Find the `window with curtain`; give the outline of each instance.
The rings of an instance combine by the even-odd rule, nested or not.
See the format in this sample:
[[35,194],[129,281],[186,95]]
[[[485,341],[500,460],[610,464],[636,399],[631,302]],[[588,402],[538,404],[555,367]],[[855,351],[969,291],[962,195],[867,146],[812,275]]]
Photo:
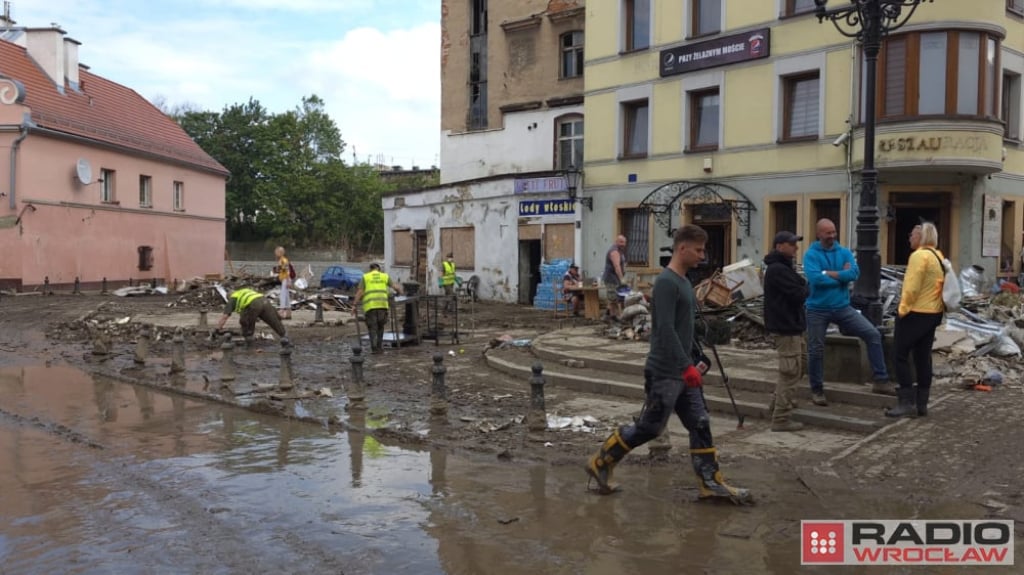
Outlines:
[[651,9],[650,0],[625,0],[625,44],[624,49],[628,51],[647,49],[650,44],[650,19]]
[[1002,81],[1001,118],[1005,125],[1004,134],[1005,138],[1013,140],[1020,140],[1020,128],[1021,118],[1020,114],[1021,96],[1021,76],[1017,74],[1013,74],[1004,72]]
[[719,90],[717,87],[712,89],[694,92],[690,93],[690,136],[689,140],[690,150],[705,150],[716,149],[719,145],[719,121],[720,115]]
[[624,157],[644,157],[648,154],[647,143],[648,139],[649,111],[648,101],[647,99],[623,103],[622,108],[624,141],[623,152]]
[[584,33],[581,31],[573,31],[562,35],[561,40],[562,51],[561,78],[574,78],[582,76],[583,72],[584,38]]
[[567,117],[561,118],[556,121],[557,131],[557,151],[556,168],[560,170],[567,170],[571,165],[581,169],[583,165],[584,134],[583,119],[579,114]]
[[1000,42],[998,38],[983,32],[958,30],[944,30],[904,34],[885,39],[879,59],[878,113],[881,120],[921,116],[966,116],[995,118],[999,110],[1000,84],[999,60]]
[[820,99],[819,101],[820,88],[819,71],[786,77],[783,84],[784,88],[783,140],[787,140],[818,137],[819,133]]

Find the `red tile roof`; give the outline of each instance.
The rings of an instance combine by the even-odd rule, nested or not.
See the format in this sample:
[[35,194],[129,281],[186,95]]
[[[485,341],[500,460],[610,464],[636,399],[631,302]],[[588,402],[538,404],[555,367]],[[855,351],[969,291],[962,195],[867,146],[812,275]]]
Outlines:
[[43,128],[147,153],[227,175],[227,169],[199,147],[179,125],[133,90],[80,68],[79,91],[66,87],[62,95],[48,76],[28,55],[25,48],[0,39],[0,74],[20,81],[25,87],[24,104],[30,108],[32,120]]

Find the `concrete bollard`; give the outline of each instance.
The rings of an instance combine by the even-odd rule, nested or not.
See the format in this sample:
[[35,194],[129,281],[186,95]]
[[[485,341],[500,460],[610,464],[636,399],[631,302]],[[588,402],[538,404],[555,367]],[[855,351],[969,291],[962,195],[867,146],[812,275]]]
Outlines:
[[363,377],[363,364],[365,359],[362,355],[362,347],[357,345],[352,348],[352,355],[350,359],[352,373],[351,384],[347,392],[350,409],[366,409],[365,402],[365,393]]
[[111,349],[111,340],[110,335],[101,329],[96,328],[94,329],[90,329],[90,334],[92,338],[93,349],[92,350],[92,355],[99,356],[109,356]]
[[185,342],[181,328],[176,328],[174,336],[172,340],[172,346],[171,373],[180,373],[185,371]]
[[543,372],[543,366],[541,362],[537,361],[532,366],[532,375],[529,381],[531,388],[530,396],[531,404],[528,419],[528,430],[534,432],[545,431],[547,427],[546,412],[544,394],[544,389],[546,382]]
[[144,327],[140,333],[137,341],[133,360],[135,364],[144,365],[146,362],[148,355],[150,337],[150,332],[148,327]]
[[201,309],[199,313],[200,314],[199,319],[199,328],[208,328],[208,311],[205,309]]
[[292,348],[287,346],[282,346],[280,352],[280,368],[279,389],[283,391],[291,390],[294,386],[292,376]]
[[107,279],[105,276],[102,278],[101,293],[103,295],[109,294],[108,290]]
[[234,381],[236,378],[236,373],[234,361],[234,351],[235,347],[230,334],[225,336],[224,342],[221,346],[222,354],[221,375],[220,377],[221,381]]
[[81,295],[80,283],[80,279],[77,275],[74,280],[73,295]]
[[317,324],[324,324],[323,305],[322,296],[318,293],[316,301],[316,307],[314,323]]
[[440,352],[433,355],[431,402],[430,413],[434,416],[443,416],[447,415],[448,409],[447,394],[445,380],[446,367],[443,364],[443,356]]

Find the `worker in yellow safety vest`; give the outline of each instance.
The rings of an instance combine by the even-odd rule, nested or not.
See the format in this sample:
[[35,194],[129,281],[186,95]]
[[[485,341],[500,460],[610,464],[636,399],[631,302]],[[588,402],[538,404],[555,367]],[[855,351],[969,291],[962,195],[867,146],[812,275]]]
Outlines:
[[377,263],[371,263],[369,272],[365,273],[359,284],[354,298],[353,315],[357,314],[358,306],[362,304],[370,341],[371,353],[377,354],[383,352],[383,336],[387,325],[389,305],[389,288],[394,289],[396,293],[402,294],[402,289],[400,285],[392,281],[388,275],[381,271],[381,266]]
[[445,260],[442,262],[443,266],[441,282],[446,298],[444,309],[445,312],[449,311],[451,304],[450,296],[453,296],[456,282],[456,268],[453,257],[453,253],[448,253]]
[[257,319],[261,319],[275,331],[279,337],[282,345],[286,346],[290,344],[285,328],[275,308],[261,293],[249,288],[241,288],[231,292],[227,299],[226,306],[217,326],[217,332],[221,331],[232,313],[238,312],[242,334],[246,341],[247,345],[252,343]]

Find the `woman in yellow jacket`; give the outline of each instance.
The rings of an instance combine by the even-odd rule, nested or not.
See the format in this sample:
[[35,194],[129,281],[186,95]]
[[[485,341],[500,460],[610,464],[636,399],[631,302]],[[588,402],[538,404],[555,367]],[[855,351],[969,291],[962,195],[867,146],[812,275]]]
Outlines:
[[[913,228],[910,237],[911,253],[904,278],[895,329],[894,363],[898,384],[898,406],[886,410],[886,415],[893,417],[926,415],[933,373],[931,356],[935,330],[941,324],[944,308],[942,293],[944,279],[943,256],[936,247],[938,238],[936,226],[927,222]],[[912,353],[918,386],[915,391],[909,365],[909,357]]]

